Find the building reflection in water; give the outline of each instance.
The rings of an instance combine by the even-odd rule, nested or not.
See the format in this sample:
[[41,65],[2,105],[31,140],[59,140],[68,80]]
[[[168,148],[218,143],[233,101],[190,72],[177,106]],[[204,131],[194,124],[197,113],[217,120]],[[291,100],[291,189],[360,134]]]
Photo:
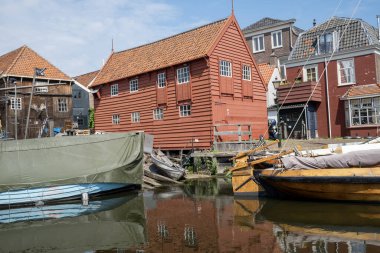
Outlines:
[[128,253],[169,252],[226,252],[295,253],[371,253],[380,252],[380,205],[305,202],[287,201],[261,198],[239,199],[233,196],[230,183],[224,179],[194,181],[182,186],[158,189],[131,196],[123,196],[110,201],[98,202],[91,202],[91,208],[72,205],[66,206],[46,207],[44,215],[39,209],[32,208],[28,219],[26,209],[13,210],[11,215],[0,211],[0,236],[1,252],[63,252],[123,252]]

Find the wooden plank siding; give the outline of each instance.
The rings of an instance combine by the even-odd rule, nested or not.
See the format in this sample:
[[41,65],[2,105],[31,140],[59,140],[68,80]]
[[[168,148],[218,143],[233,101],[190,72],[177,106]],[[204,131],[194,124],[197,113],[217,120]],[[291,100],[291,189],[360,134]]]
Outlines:
[[[164,110],[164,120],[153,120],[153,111],[157,106],[157,91],[156,84],[157,72],[155,71],[149,74],[144,74],[138,77],[139,81],[139,92],[129,93],[129,79],[124,79],[118,82],[113,82],[119,84],[119,92],[118,96],[110,97],[110,85],[104,85],[102,88],[102,96],[101,100],[97,99],[95,105],[96,130],[100,130],[116,132],[121,131],[131,131],[142,130],[154,135],[154,145],[156,148],[171,149],[190,149],[193,145],[197,148],[209,148],[212,140],[211,134],[212,124],[208,71],[206,59],[200,59],[190,63],[191,83],[179,85],[175,83],[175,75],[176,67],[166,68],[167,78],[167,103],[165,107],[161,105]],[[180,87],[191,87],[191,116],[187,117],[180,117],[179,112],[179,104],[184,101],[178,101],[176,93]],[[140,123],[131,123],[131,112],[140,112]],[[112,125],[112,114],[120,114],[120,125]],[[195,138],[199,141],[194,142]]]
[[[212,100],[213,120],[213,124],[224,123],[234,124],[235,123],[252,123],[253,138],[258,138],[260,134],[264,134],[267,128],[266,97],[266,91],[249,51],[244,38],[243,38],[239,28],[236,23],[232,22],[226,30],[210,57],[210,75]],[[219,75],[219,60],[226,60],[232,62],[232,78],[223,77]],[[242,64],[251,66],[251,81],[242,81]],[[224,88],[226,82],[230,82],[233,90],[230,92]],[[222,136],[223,141],[229,140],[228,136]],[[229,81],[225,81],[225,79],[229,78]]]
[[[257,138],[267,130],[266,92],[258,71],[234,16],[231,16],[215,37],[209,39],[214,41],[211,47],[207,47],[207,53],[200,58],[179,64],[154,71],[108,83],[102,84],[101,93],[101,99],[95,99],[95,130],[112,131],[130,131],[141,130],[154,135],[154,147],[169,150],[189,149],[193,148],[204,149],[211,148],[213,143],[213,126],[218,123],[237,123],[242,124],[253,123],[253,138]],[[232,62],[233,74],[232,78],[227,78],[222,81],[219,72],[219,59],[225,59]],[[176,84],[176,69],[189,65],[190,73],[190,82],[186,84]],[[252,81],[244,81],[244,87],[242,87],[242,64],[252,66]],[[165,88],[157,88],[157,74],[166,71],[167,84]],[[191,104],[191,115],[187,117],[180,117],[180,104]],[[133,78],[139,78],[139,90],[133,93],[129,93],[129,82]],[[153,110],[159,106],[164,112],[164,120],[153,120]],[[110,84],[119,83],[119,95],[110,97]],[[131,123],[131,112],[140,112],[140,123]],[[120,114],[120,125],[112,125],[112,114]]]

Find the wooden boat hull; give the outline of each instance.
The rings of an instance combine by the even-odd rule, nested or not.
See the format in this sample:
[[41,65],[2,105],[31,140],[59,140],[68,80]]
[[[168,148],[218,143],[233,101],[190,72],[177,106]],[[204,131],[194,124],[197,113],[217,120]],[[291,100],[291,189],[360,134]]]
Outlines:
[[256,178],[264,188],[268,194],[272,196],[293,199],[316,199],[323,200],[346,201],[375,202],[380,202],[380,167],[374,168],[355,168],[335,169],[299,170],[285,170],[281,172],[272,169],[268,170],[263,170]]
[[182,168],[178,168],[170,166],[169,166],[160,160],[153,154],[151,156],[152,161],[155,165],[159,173],[175,180],[178,180],[184,177],[185,173],[185,170]]

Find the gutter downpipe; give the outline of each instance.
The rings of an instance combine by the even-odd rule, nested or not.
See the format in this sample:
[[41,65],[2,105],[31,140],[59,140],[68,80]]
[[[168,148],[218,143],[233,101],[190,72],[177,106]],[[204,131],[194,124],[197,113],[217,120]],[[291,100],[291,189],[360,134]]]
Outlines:
[[329,90],[328,74],[327,63],[326,56],[325,59],[324,66],[326,71],[325,72],[326,93],[327,107],[328,117],[328,123],[329,139],[333,138],[332,137],[331,128],[331,118],[330,107]]

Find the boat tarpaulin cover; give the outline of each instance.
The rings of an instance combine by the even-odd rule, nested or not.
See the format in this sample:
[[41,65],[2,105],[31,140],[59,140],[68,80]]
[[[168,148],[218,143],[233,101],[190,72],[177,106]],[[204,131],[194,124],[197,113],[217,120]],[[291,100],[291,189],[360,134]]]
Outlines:
[[280,158],[286,169],[311,169],[334,168],[339,168],[362,167],[366,167],[375,166],[380,164],[380,149],[376,149],[372,150],[366,150],[360,151],[350,152],[343,154],[332,155],[328,156],[310,157],[302,157],[292,156]]
[[31,139],[15,141],[0,141],[0,191],[36,187],[43,187],[66,184],[87,183],[113,183],[142,184],[143,172],[143,153],[144,133],[106,133],[108,134],[85,136],[74,136],[51,138]]

